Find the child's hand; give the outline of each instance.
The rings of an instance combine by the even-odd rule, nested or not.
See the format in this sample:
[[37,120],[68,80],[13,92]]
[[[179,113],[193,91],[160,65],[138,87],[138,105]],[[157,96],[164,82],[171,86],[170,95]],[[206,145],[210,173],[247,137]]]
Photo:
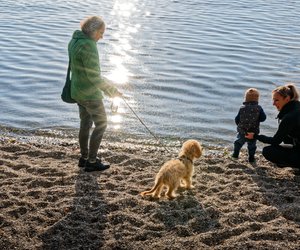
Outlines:
[[252,132],[248,132],[245,134],[245,138],[249,139],[253,139],[254,137],[254,133]]

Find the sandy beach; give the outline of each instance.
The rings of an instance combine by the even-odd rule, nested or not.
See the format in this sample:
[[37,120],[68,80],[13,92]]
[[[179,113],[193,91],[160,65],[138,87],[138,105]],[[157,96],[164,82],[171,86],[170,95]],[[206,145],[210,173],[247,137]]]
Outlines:
[[0,205],[0,249],[158,249],[300,249],[300,177],[295,175],[293,169],[289,168],[280,169],[265,161],[258,151],[256,165],[249,165],[245,151],[238,161],[232,161],[229,157],[230,152],[225,148],[213,149],[205,148],[205,155],[195,162],[194,187],[193,191],[179,190],[179,196],[171,201],[165,198],[154,200],[148,197],[142,198],[139,193],[152,187],[155,175],[162,164],[171,158],[175,158],[180,146],[174,146],[169,154],[162,148],[152,145],[145,145],[133,142],[111,142],[104,139],[101,151],[104,161],[112,163],[108,171],[87,173],[78,167],[79,148],[76,140],[52,140],[46,137],[35,140],[23,140],[19,137],[2,136],[0,140],[0,170],[1,182]]

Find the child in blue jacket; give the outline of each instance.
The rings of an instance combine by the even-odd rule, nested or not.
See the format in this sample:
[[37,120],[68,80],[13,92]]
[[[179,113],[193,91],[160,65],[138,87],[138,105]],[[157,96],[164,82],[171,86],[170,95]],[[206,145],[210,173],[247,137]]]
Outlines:
[[256,143],[256,139],[252,139],[250,140],[245,138],[245,136],[248,132],[252,132],[259,135],[259,128],[260,122],[266,121],[266,115],[262,107],[258,103],[259,97],[259,93],[257,89],[253,88],[248,88],[245,93],[245,100],[240,108],[238,113],[235,118],[235,122],[237,126],[237,138],[234,142],[234,150],[232,156],[233,158],[238,159],[240,151],[243,145],[247,142],[248,154],[248,159],[250,163],[254,163],[255,161]]

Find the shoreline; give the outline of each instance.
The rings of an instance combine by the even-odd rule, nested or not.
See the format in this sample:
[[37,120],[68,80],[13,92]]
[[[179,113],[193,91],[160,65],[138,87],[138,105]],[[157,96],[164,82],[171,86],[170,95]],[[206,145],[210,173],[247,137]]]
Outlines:
[[[158,147],[180,147],[182,142],[188,139],[195,139],[203,142],[201,143],[209,148],[227,148],[228,145],[232,146],[233,142],[228,142],[223,140],[211,139],[188,138],[171,136],[165,137],[161,137],[156,134],[156,138],[147,132],[143,134],[132,134],[120,132],[120,131],[111,129],[110,131],[109,129],[105,132],[103,140],[110,141],[113,143],[118,142],[128,142],[136,144],[145,145],[152,145]],[[53,141],[58,140],[78,140],[78,128],[57,127],[51,128],[38,128],[32,129],[20,128],[4,126],[0,125],[0,135],[21,138],[25,141],[30,140],[39,140],[39,138],[52,138]],[[235,134],[233,134],[233,141],[235,138]]]
[[137,144],[134,140],[123,142],[103,140],[103,146],[100,150],[104,160],[111,163],[111,167],[108,171],[87,173],[78,167],[79,150],[77,141],[69,138],[34,137],[30,139],[19,136],[6,135],[2,133],[0,144],[1,207],[0,214],[0,249],[250,249],[297,249],[300,244],[300,177],[294,175],[291,168],[278,169],[269,163],[257,152],[257,165],[248,164],[246,153],[242,152],[240,161],[232,161],[229,157],[227,148],[205,148],[204,156],[195,162],[195,173],[193,178],[195,190],[179,190],[179,196],[171,201],[164,197],[158,200],[143,198],[138,194],[153,185],[155,175],[163,163],[176,155],[181,145],[175,143],[169,154],[155,144]]

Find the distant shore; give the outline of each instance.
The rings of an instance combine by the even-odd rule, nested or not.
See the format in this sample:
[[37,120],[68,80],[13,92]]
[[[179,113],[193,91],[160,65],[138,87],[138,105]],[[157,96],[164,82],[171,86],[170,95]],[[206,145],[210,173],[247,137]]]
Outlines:
[[180,146],[180,142],[174,142],[174,146],[169,148],[169,153],[154,143],[137,143],[133,140],[124,142],[104,139],[100,152],[104,160],[111,163],[111,168],[104,172],[87,173],[78,167],[79,150],[77,139],[40,136],[28,137],[2,132],[0,143],[0,174],[1,178],[0,211],[0,249],[7,249],[283,249],[297,249],[300,244],[300,177],[294,175],[292,168],[278,169],[269,163],[257,152],[257,165],[251,165],[246,161],[247,157],[243,152],[240,161],[232,161],[226,148],[205,147],[205,155],[195,162],[194,191],[179,190],[179,196],[173,200],[168,200],[164,197],[157,201],[150,198],[143,198],[138,194],[153,185],[155,175],[165,161],[176,156]]

